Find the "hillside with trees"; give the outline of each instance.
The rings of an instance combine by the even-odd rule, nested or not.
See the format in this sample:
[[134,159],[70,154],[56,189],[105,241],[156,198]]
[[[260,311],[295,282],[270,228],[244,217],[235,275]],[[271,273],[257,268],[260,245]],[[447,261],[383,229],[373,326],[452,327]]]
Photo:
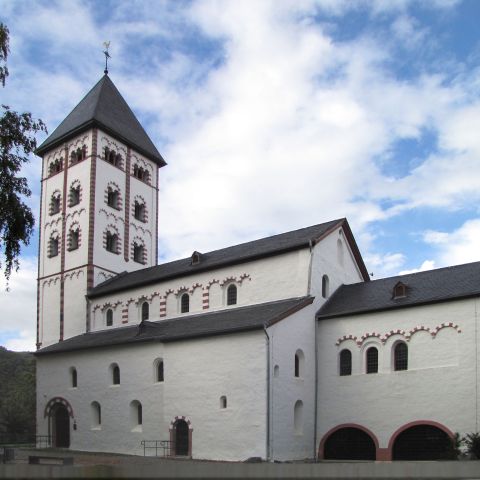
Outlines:
[[3,437],[6,434],[35,434],[35,407],[36,403],[35,396],[35,359],[32,353],[26,352],[12,352],[0,346],[0,433]]

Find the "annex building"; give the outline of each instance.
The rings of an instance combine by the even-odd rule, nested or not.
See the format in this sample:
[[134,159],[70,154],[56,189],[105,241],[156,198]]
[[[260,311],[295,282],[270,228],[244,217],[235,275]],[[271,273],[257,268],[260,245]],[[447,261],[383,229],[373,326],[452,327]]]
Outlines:
[[50,435],[54,446],[79,450],[143,454],[142,440],[165,441],[171,455],[214,460],[244,460],[254,456],[267,460],[324,459],[445,459],[453,433],[478,432],[480,262],[371,281],[346,218],[340,219],[210,252],[194,251],[190,257],[157,266],[158,204],[159,171],[166,163],[107,74],[104,76],[36,151],[43,158],[38,279],[37,356],[37,434]]

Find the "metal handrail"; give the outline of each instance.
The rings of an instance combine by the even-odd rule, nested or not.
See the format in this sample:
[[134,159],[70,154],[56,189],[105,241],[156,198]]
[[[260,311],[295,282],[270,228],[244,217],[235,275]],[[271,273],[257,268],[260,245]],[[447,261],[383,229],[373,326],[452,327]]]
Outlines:
[[155,455],[157,458],[160,449],[163,457],[170,456],[171,448],[171,440],[141,440],[141,444],[144,450],[144,456],[146,456],[147,450],[155,450]]
[[20,447],[21,446],[27,447],[42,448],[47,448],[51,446],[51,435],[39,435],[24,433],[20,434],[8,433],[0,434],[0,446]]

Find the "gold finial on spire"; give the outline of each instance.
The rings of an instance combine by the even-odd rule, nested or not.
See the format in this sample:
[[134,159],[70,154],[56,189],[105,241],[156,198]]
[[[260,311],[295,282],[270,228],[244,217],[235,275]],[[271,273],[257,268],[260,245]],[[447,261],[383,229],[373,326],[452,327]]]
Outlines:
[[105,68],[104,72],[107,76],[108,74],[108,59],[112,57],[109,54],[108,50],[111,42],[110,41],[106,41],[102,43],[104,44],[105,49],[103,52],[105,56]]

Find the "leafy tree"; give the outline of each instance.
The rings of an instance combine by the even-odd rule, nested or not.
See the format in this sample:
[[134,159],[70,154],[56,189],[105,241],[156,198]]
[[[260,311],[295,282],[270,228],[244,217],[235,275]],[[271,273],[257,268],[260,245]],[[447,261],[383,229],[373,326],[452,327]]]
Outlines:
[[4,347],[0,347],[0,437],[15,438],[12,436],[28,433],[30,434],[35,432],[35,360],[32,354],[25,352],[14,352],[6,350]]
[[[39,131],[47,132],[45,124],[40,120],[33,119],[31,113],[27,112],[20,114],[10,109],[10,107],[2,104],[0,116],[0,252],[1,256],[0,267],[4,269],[4,274],[8,282],[13,268],[18,271],[21,243],[27,245],[33,232],[34,222],[34,217],[31,210],[22,198],[31,196],[26,177],[19,176],[22,166],[29,161],[28,155],[35,151],[37,145],[35,135]],[[9,74],[6,62],[9,51],[9,30],[4,24],[0,22],[0,81],[3,87]]]

